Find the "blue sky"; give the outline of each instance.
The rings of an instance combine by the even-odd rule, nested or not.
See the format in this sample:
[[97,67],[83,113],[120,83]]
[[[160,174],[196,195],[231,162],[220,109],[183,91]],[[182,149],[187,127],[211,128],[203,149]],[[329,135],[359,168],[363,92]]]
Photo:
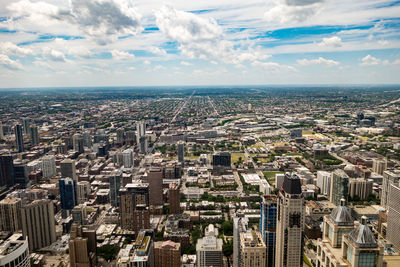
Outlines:
[[119,0],[1,0],[0,8],[0,87],[73,86],[210,85],[293,84],[400,84],[400,1],[374,0],[246,0],[215,1],[207,0],[198,1],[176,0],[167,2],[152,0],[141,1]]

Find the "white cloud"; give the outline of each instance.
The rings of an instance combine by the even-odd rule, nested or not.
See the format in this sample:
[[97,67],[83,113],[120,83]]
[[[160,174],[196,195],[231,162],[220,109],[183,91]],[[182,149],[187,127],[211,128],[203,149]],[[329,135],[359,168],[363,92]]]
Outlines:
[[10,59],[7,55],[1,54],[0,55],[0,65],[11,70],[17,70],[22,69],[22,66],[18,60],[14,60]]
[[152,63],[148,60],[146,60],[142,63],[145,65],[149,65]]
[[301,22],[305,21],[320,11],[322,7],[321,0],[310,0],[306,1],[296,0],[291,0],[283,1],[275,0],[275,6],[271,8],[264,13],[264,20],[271,23],[276,24],[276,23],[281,24],[297,22]]
[[333,36],[333,37],[328,38],[324,38],[323,37],[322,42],[318,43],[319,46],[334,47],[340,47],[342,46],[342,42],[341,38],[337,36]]
[[36,60],[36,61],[33,62],[33,64],[39,67],[45,68],[49,70],[54,70],[54,69],[51,65],[46,62]]
[[151,46],[149,49],[150,52],[157,55],[166,55],[167,53],[164,49],[158,48],[160,47]]
[[386,46],[390,43],[386,40],[379,40],[378,43],[379,44],[383,46]]
[[186,66],[192,66],[193,64],[189,62],[185,61],[181,61],[180,64]]
[[363,66],[370,66],[377,65],[381,63],[381,60],[372,56],[369,54],[363,58],[362,59],[360,65]]
[[316,64],[321,65],[332,66],[336,66],[340,65],[340,62],[334,60],[328,59],[322,58],[324,57],[320,57],[316,59],[305,59],[297,60],[297,63],[302,66],[314,65]]
[[294,67],[280,64],[275,62],[267,62],[257,61],[259,60],[252,62],[252,66],[257,67],[261,67],[265,69],[266,70],[272,71],[287,70],[296,71],[296,69]]
[[216,61],[210,61],[211,64],[218,65],[218,62]]
[[396,59],[396,60],[391,63],[394,65],[400,65],[400,59]]
[[44,49],[43,47],[43,57],[49,60],[57,62],[65,62],[66,60],[65,55],[61,52],[57,50],[55,50],[49,47],[45,47]]
[[19,56],[21,57],[26,56],[33,55],[33,51],[31,49],[20,47],[10,42],[0,42],[0,51],[2,54]]
[[111,53],[113,58],[117,60],[130,60],[134,59],[134,55],[128,52],[116,50],[112,50]]
[[166,69],[164,66],[160,65],[156,65],[153,69],[153,71],[164,70]]

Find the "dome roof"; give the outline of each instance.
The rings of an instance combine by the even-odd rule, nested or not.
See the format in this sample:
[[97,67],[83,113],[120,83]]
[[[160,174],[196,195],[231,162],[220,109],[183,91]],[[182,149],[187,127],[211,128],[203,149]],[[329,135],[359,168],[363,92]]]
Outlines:
[[367,218],[368,217],[364,216],[361,219],[361,223],[359,226],[349,233],[348,237],[353,243],[357,245],[361,248],[374,248],[378,246],[378,244],[374,236],[374,235],[367,224]]
[[331,220],[336,224],[341,225],[353,225],[354,223],[354,221],[351,215],[350,209],[346,206],[346,201],[343,199],[341,199],[340,202],[340,206],[339,206],[335,209],[334,209],[330,215]]
[[347,164],[344,168],[344,171],[354,171],[355,170],[355,166],[351,164]]

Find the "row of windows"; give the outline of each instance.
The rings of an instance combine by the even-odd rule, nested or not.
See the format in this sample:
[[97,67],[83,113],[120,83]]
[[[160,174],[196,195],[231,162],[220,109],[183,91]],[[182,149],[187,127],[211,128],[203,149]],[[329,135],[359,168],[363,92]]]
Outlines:
[[[4,265],[0,265],[0,267],[15,267],[22,266],[26,265],[26,263],[28,255],[28,250],[25,250],[19,257],[8,263]],[[20,263],[25,263],[20,265],[19,265]]]

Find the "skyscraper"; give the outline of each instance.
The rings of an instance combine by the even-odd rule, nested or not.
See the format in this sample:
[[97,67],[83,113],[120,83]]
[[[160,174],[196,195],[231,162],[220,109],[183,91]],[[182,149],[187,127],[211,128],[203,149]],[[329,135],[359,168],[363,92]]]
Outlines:
[[34,125],[32,125],[31,127],[30,125],[29,134],[31,142],[31,145],[34,146],[38,145],[40,141],[39,140],[39,136],[38,127]]
[[62,161],[61,161],[60,165],[61,171],[61,176],[64,177],[73,178],[71,179],[77,180],[76,169],[75,165],[75,161],[70,159],[66,159]]
[[275,257],[276,235],[277,209],[277,199],[275,195],[266,195],[261,198],[260,209],[261,207],[260,228],[260,232],[262,236],[264,242],[266,246],[266,266],[271,267],[275,266]]
[[275,266],[279,267],[302,266],[303,258],[303,250],[304,208],[305,202],[302,193],[301,185],[299,177],[295,174],[292,175],[286,174],[281,188],[278,195],[277,216],[276,248]]
[[88,199],[89,194],[91,193],[91,189],[90,184],[88,181],[81,181],[77,183],[78,201],[79,204],[81,204],[87,201]]
[[218,234],[218,229],[215,228],[213,224],[209,224],[205,230],[205,236],[197,241],[196,247],[196,251],[197,267],[211,267],[209,266],[218,267],[223,267],[223,262],[222,247],[223,243],[222,239],[217,238]]
[[330,189],[331,177],[331,173],[326,171],[317,171],[317,185],[320,189],[320,193],[327,196],[330,196]]
[[13,158],[10,153],[4,153],[0,155],[0,186],[11,186],[15,184],[15,178],[14,167]]
[[83,145],[86,147],[91,148],[92,146],[92,141],[91,137],[90,132],[87,131],[82,134],[83,141]]
[[120,199],[119,195],[119,191],[122,183],[122,171],[120,170],[114,170],[111,174],[109,178],[110,188],[110,201],[112,206],[117,207],[119,206]]
[[18,152],[23,152],[24,150],[24,141],[23,137],[22,126],[18,124],[15,127],[15,136],[16,148]]
[[391,184],[389,192],[387,207],[388,212],[387,221],[387,233],[386,237],[394,246],[398,250],[400,250],[400,231],[399,233],[400,225],[400,186],[393,184]]
[[15,184],[19,184],[21,187],[25,188],[29,182],[29,178],[28,167],[25,162],[19,161],[15,161],[14,164],[14,176],[15,174],[14,180]]
[[163,178],[162,169],[160,168],[151,168],[147,173],[147,181],[149,185],[150,205],[154,205],[155,206],[159,205],[163,205],[163,188],[162,190],[163,182]]
[[3,231],[11,232],[15,232],[21,229],[21,199],[17,198],[6,198],[0,201],[0,230]]
[[149,206],[149,183],[128,183],[125,187],[120,189],[120,193],[121,195],[120,199],[121,227],[124,229],[132,230],[145,229],[149,228],[150,221]]
[[22,228],[23,236],[28,238],[29,246],[29,250],[32,251],[48,246],[52,243],[56,241],[56,233],[55,226],[54,209],[53,204],[50,200],[46,200],[36,200],[32,202],[22,206],[21,211],[22,224]]
[[125,136],[125,130],[123,128],[119,128],[119,130],[118,128],[116,132],[117,134],[117,143],[121,145],[124,143],[125,138],[124,134]]
[[146,135],[146,123],[142,121],[136,123],[136,132],[137,144],[141,143],[140,142],[140,138]]
[[51,155],[47,155],[49,156],[44,156],[42,159],[42,169],[43,177],[46,178],[51,178],[57,175],[56,166],[55,157]]
[[248,228],[248,218],[244,217],[244,214],[237,214],[235,215],[238,216],[233,218],[233,267],[239,267],[240,261],[242,254],[241,255],[240,239],[240,235],[242,232],[246,232]]
[[96,240],[96,231],[87,229],[75,223],[71,227],[70,237],[69,244],[70,266],[73,267],[78,267],[82,266],[87,267],[95,267],[97,262],[96,253],[97,255]]
[[347,202],[348,196],[348,190],[349,178],[347,174],[342,170],[340,169],[336,169],[332,174],[330,189],[330,202],[337,206],[340,204],[340,201],[343,197]]
[[183,167],[184,165],[184,143],[183,141],[179,141],[177,144],[178,151],[177,152],[178,156],[178,160],[182,165]]
[[82,135],[77,133],[73,135],[73,149],[79,153],[83,153],[84,151],[84,141]]
[[147,137],[145,136],[141,136],[139,139],[139,144],[138,142],[139,148],[140,153],[145,154],[147,154],[147,150],[148,146]]
[[256,266],[265,267],[267,262],[265,257],[266,251],[266,246],[262,238],[261,234],[257,231],[249,229],[245,232],[240,233],[240,244],[241,256],[239,262],[239,267],[252,267]]
[[61,208],[64,210],[72,210],[78,203],[77,182],[77,181],[70,178],[59,179],[59,188],[60,192]]
[[168,200],[170,207],[170,214],[179,214],[181,213],[180,202],[180,194],[179,185],[175,183],[171,183],[169,186],[168,195]]
[[126,168],[130,168],[134,166],[134,153],[133,149],[127,149],[122,152],[123,162],[123,166]]
[[384,171],[383,176],[382,186],[381,205],[386,208],[387,208],[389,195],[390,195],[391,185],[393,184],[398,185],[400,180],[400,170],[393,170],[389,171]]
[[29,135],[30,127],[30,119],[28,118],[23,118],[22,120],[23,132],[25,135]]

